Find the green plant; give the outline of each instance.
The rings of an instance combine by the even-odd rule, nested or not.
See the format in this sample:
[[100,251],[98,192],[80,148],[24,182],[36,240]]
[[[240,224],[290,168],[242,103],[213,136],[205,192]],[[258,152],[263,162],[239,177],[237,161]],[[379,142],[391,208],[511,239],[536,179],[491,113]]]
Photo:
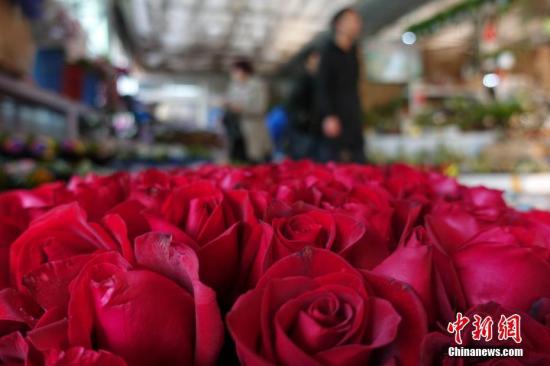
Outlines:
[[474,99],[461,97],[446,100],[441,107],[427,110],[421,113],[415,117],[415,122],[418,126],[426,128],[432,127],[451,126],[457,126],[464,131],[479,130],[484,130],[498,128],[508,128],[511,117],[524,111],[520,103],[516,101],[498,102],[483,103]]
[[493,5],[500,12],[506,11],[515,0],[464,0],[436,14],[432,17],[410,26],[406,31],[415,33],[417,36],[421,36],[435,33],[441,28],[450,24],[462,21],[466,17],[472,17],[479,11],[481,7],[488,5],[486,4]]
[[400,130],[400,120],[399,111],[406,106],[407,100],[402,97],[398,97],[383,105],[374,107],[364,113],[363,118],[364,124],[369,127],[374,129],[378,132],[385,133],[398,133]]

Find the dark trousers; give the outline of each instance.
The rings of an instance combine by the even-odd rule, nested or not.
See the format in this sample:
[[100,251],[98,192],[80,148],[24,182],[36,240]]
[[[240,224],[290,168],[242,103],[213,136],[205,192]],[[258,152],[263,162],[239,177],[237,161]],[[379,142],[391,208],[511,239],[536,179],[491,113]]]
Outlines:
[[321,162],[327,162],[332,161],[336,162],[355,163],[365,164],[367,161],[365,154],[363,142],[358,142],[346,145],[338,141],[328,139],[324,139],[319,142],[317,153],[317,160]]
[[289,133],[288,137],[287,148],[287,152],[290,157],[294,160],[309,159],[316,159],[316,148],[320,139],[316,135],[302,131],[292,129]]
[[240,116],[237,114],[230,111],[225,111],[222,121],[225,128],[228,140],[229,148],[229,156],[231,160],[241,162],[248,162],[244,138],[241,131],[240,124]]

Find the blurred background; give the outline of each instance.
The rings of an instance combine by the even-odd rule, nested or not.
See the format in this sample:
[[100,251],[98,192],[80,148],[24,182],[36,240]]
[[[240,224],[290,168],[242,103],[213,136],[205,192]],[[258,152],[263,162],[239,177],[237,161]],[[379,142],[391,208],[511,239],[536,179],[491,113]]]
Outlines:
[[[550,0],[357,0],[119,0],[0,0],[0,189],[27,187],[77,174],[99,173],[155,167],[160,169],[209,163],[256,163],[291,158],[325,160],[316,150],[329,133],[318,109],[318,72],[330,70],[328,90],[343,87],[347,65],[339,62],[328,64],[327,43],[338,44],[340,31],[348,30],[346,17],[333,17],[342,9],[351,9],[360,19],[360,31],[352,42],[359,72],[356,76],[362,153],[371,164],[402,162],[436,168],[469,184],[481,184],[506,191],[506,197],[514,206],[550,208]],[[339,152],[335,160],[363,161]]]

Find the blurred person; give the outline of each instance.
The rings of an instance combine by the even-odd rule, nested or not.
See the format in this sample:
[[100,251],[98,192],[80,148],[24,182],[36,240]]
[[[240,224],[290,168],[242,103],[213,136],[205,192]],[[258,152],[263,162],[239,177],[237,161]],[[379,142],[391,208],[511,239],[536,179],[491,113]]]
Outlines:
[[266,117],[266,122],[273,144],[273,152],[272,160],[276,162],[286,158],[286,152],[288,144],[289,127],[288,114],[286,108],[281,105],[277,105],[269,111]]
[[245,144],[240,125],[240,116],[236,113],[227,108],[223,113],[222,122],[224,126],[229,146],[229,157],[231,161],[243,162],[247,162],[247,157],[245,148]]
[[362,23],[359,13],[352,8],[345,8],[334,15],[331,24],[332,35],[330,39],[322,50],[318,75],[318,104],[321,124],[320,128],[323,137],[318,150],[318,158],[322,161],[341,161],[362,163],[366,162],[364,147],[360,100],[359,93],[360,67],[357,44],[361,33]]
[[317,118],[316,113],[317,73],[319,68],[320,54],[317,50],[313,49],[307,53],[302,74],[295,80],[286,104],[286,109],[288,113],[290,122],[288,153],[292,159],[315,158],[315,148],[319,143],[319,133],[316,129],[317,124],[316,122]]
[[270,157],[271,149],[271,142],[264,119],[267,107],[267,101],[268,97],[266,88],[263,82],[258,78],[254,76],[254,70],[252,65],[249,61],[243,60],[238,60],[233,64],[231,72],[231,81],[227,93],[227,108],[229,112],[233,114],[232,118],[238,119],[238,125],[244,141],[247,162],[258,163],[266,161]]

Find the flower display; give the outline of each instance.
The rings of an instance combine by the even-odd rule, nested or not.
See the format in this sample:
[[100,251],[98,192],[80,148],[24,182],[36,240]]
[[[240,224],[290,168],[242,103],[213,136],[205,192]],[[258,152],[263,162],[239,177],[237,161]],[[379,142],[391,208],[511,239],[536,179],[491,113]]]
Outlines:
[[[155,170],[99,176],[75,177],[66,183],[52,183],[33,189],[0,193],[0,365],[226,365],[230,364],[255,365],[541,365],[550,363],[550,214],[542,211],[521,212],[505,204],[501,192],[481,187],[466,187],[436,172],[403,165],[379,166],[323,164],[301,161],[243,167],[205,165],[194,169]],[[522,350],[522,357],[463,357],[469,349]]]

